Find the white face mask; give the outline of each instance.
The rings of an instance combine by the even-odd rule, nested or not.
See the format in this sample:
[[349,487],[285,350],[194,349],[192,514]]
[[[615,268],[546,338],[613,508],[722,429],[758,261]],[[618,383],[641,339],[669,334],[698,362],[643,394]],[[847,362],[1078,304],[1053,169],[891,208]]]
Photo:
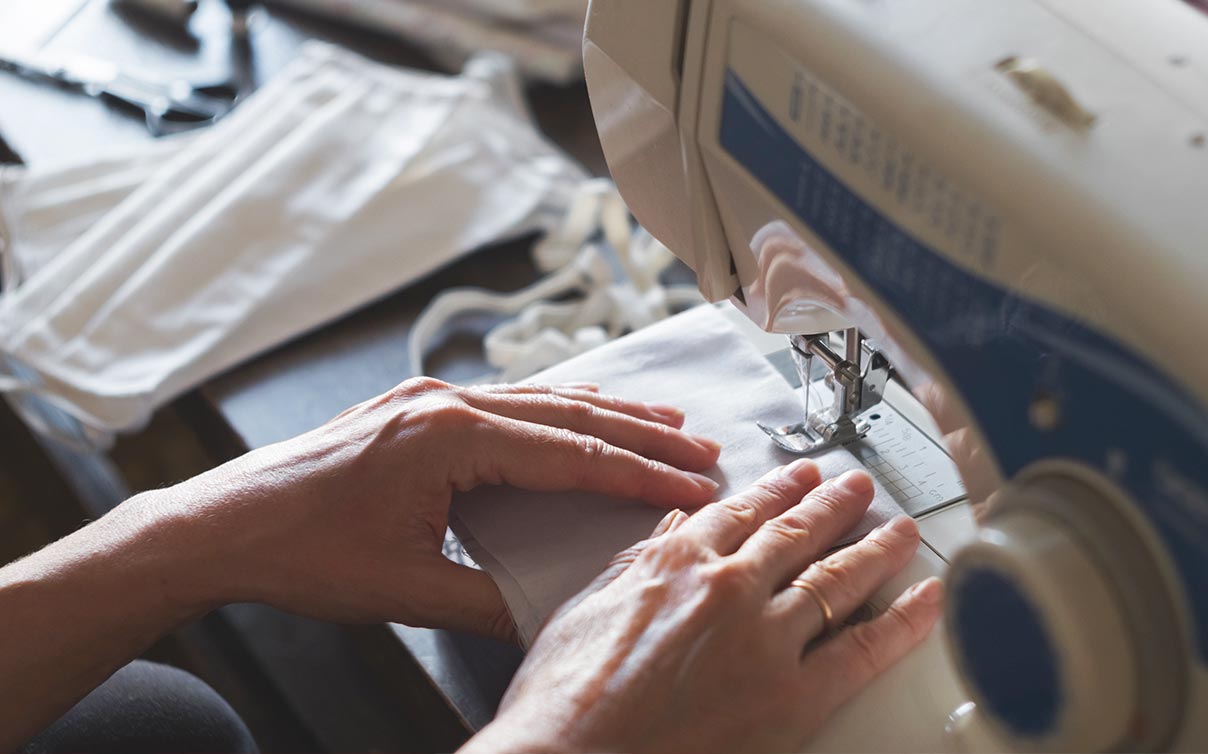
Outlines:
[[254,354],[347,313],[486,244],[556,225],[585,172],[537,132],[524,112],[517,81],[508,62],[496,57],[474,59],[460,77],[442,77],[396,70],[317,44],[231,115],[173,157],[87,231],[0,299],[0,347],[9,362],[7,377],[0,373],[0,389],[37,394],[62,408],[99,434],[139,427],[158,405]]
[[44,266],[165,165],[196,137],[196,132],[185,132],[175,136],[155,140],[133,152],[126,151],[98,156],[88,163],[31,170],[25,166],[0,166],[0,262],[5,263],[2,270],[4,290],[12,290]]

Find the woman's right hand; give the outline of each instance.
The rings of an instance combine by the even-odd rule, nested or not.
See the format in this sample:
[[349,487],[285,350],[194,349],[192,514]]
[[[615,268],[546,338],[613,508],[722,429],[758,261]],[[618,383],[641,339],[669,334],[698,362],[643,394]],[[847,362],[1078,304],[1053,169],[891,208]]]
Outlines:
[[[467,751],[784,751],[800,746],[843,703],[922,640],[941,612],[942,586],[933,578],[907,589],[881,616],[836,632],[827,632],[822,604],[828,604],[839,624],[910,560],[919,542],[918,529],[909,517],[898,517],[851,546],[825,556],[835,541],[857,523],[872,499],[872,481],[860,471],[820,484],[816,465],[800,461],[768,474],[748,490],[688,516],[673,510],[649,539],[618,556],[601,577],[558,612],[543,629],[509,689],[496,720],[469,743]],[[792,585],[799,578],[808,588]]]

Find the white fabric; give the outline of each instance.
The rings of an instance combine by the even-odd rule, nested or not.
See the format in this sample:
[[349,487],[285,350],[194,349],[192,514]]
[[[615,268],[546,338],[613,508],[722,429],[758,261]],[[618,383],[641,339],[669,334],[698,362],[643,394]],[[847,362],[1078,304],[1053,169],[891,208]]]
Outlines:
[[[757,350],[712,306],[701,306],[582,355],[533,377],[533,382],[595,381],[603,391],[632,399],[668,403],[686,410],[685,430],[718,439],[724,446],[718,466],[707,474],[722,484],[718,498],[742,490],[768,470],[794,459],[776,448],[755,423],[785,424],[799,420],[802,407],[794,391]],[[474,560],[484,567],[501,589],[524,644],[529,645],[550,613],[588,584],[615,554],[647,536],[666,512],[641,503],[590,494],[535,493],[505,488],[482,488],[454,497],[450,524]],[[873,506],[845,541],[853,539],[902,510],[878,484]],[[860,466],[858,459],[842,448],[815,457],[826,478]]]
[[0,166],[0,259],[3,263],[4,290],[11,290],[47,264],[60,251],[79,238],[89,228],[171,160],[195,138],[196,132],[186,132],[179,135],[160,139],[134,149],[100,155],[85,163],[31,168],[19,165]]
[[102,435],[139,426],[156,406],[238,362],[367,303],[485,244],[558,225],[566,200],[587,175],[537,131],[523,111],[519,84],[508,61],[495,55],[473,60],[461,77],[450,77],[395,70],[328,46],[311,45],[281,75],[165,165],[66,249],[0,300],[0,349],[16,367],[0,379],[0,389],[38,393]]
[[[500,370],[496,380],[511,383],[702,302],[696,285],[662,285],[659,276],[675,260],[671,252],[633,221],[613,182],[607,179],[597,179],[581,184],[562,223],[536,244],[533,253],[538,268],[550,275],[523,289],[508,294],[480,289],[451,289],[437,296],[420,315],[409,338],[410,363],[415,374],[425,374],[423,361],[434,337],[460,315],[473,312],[509,315],[508,319],[493,327],[483,339],[486,361]],[[621,274],[611,265],[599,243],[590,240],[599,230],[613,251]]]

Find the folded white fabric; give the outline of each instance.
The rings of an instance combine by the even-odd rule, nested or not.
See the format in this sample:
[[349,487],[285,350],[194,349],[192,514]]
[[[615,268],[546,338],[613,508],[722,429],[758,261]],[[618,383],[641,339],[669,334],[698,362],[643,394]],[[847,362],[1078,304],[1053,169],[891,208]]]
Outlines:
[[91,228],[0,299],[0,351],[11,365],[7,376],[0,370],[0,390],[37,395],[75,416],[102,441],[109,433],[138,427],[158,405],[244,359],[361,306],[485,244],[557,225],[585,171],[538,133],[526,113],[513,67],[501,56],[476,57],[458,77],[397,70],[324,45],[311,45],[272,82],[165,164]]
[[11,290],[45,266],[61,251],[79,238],[106,213],[112,209],[163,167],[195,138],[196,132],[187,132],[132,149],[128,148],[97,156],[85,163],[31,167],[20,165],[0,166],[0,245],[4,290]]
[[[768,470],[794,459],[776,448],[756,425],[759,420],[773,425],[799,421],[802,407],[796,393],[765,359],[713,306],[701,306],[581,355],[532,377],[532,382],[595,381],[605,391],[632,399],[670,403],[686,411],[685,429],[717,439],[725,445],[717,467],[709,473],[721,486],[719,498],[745,488]],[[530,644],[547,617],[600,573],[613,555],[647,536],[666,512],[638,502],[582,493],[536,493],[506,488],[483,488],[455,497],[450,524],[470,554],[498,583],[525,646]],[[872,507],[845,541],[856,538],[902,510],[879,485]],[[860,466],[858,459],[842,448],[815,457],[826,478]]]

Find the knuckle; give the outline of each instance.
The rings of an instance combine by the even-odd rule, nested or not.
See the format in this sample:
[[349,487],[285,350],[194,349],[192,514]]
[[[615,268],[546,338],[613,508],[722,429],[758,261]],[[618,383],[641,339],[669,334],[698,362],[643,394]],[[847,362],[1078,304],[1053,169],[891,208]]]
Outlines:
[[584,423],[589,423],[598,418],[601,412],[597,407],[584,401],[579,401],[571,399],[559,398],[558,403],[562,410]]
[[729,560],[720,562],[705,571],[703,577],[707,591],[711,597],[719,601],[729,603],[752,591],[754,586],[753,570],[736,561]]
[[745,532],[751,533],[759,526],[759,510],[756,504],[745,495],[729,499],[724,505],[724,511],[728,520]]
[[830,559],[823,559],[812,564],[808,570],[810,577],[828,586],[832,586],[843,581],[847,571],[841,565]]
[[458,399],[442,399],[431,402],[428,408],[434,419],[444,424],[462,427],[477,421],[478,412],[470,406]]
[[684,438],[682,433],[668,426],[652,422],[637,420],[632,436],[632,441],[636,443],[635,448],[642,452],[652,452],[656,449],[674,447]]
[[652,474],[666,474],[674,471],[673,467],[659,461],[637,453],[631,453],[640,463],[645,470]]
[[693,564],[701,561],[701,554],[691,541],[684,538],[664,536],[653,540],[649,540],[639,555],[659,568],[672,572],[682,572]]
[[854,589],[850,584],[848,570],[841,564],[829,559],[824,559],[813,564],[807,571],[809,580],[825,593],[831,595],[832,600],[853,603],[859,602]]
[[925,632],[924,626],[917,620],[913,614],[899,605],[894,604],[887,609],[886,614],[897,628],[912,638],[916,638],[922,636]]
[[834,487],[830,485],[824,485],[807,495],[811,506],[822,509],[827,516],[835,516],[840,514],[848,501],[840,494],[836,494]]
[[578,435],[577,440],[574,444],[576,454],[588,463],[584,466],[585,471],[588,466],[607,458],[610,452],[610,446],[598,437],[587,435]]
[[425,376],[421,376],[408,379],[394,388],[394,393],[402,397],[411,397],[443,391],[451,388],[450,384],[436,378]]
[[687,442],[695,446],[698,445],[688,437],[686,433],[679,429],[659,422],[642,421],[643,428],[652,435],[660,444],[681,443]]
[[782,477],[773,476],[769,478],[760,479],[744,492],[741,497],[748,501],[751,506],[757,510],[767,510],[779,513],[801,500],[799,488],[790,480]]
[[443,434],[468,432],[481,428],[482,418],[478,411],[451,394],[430,394],[409,399],[405,405],[397,407],[395,414],[403,422],[412,424],[424,431]]
[[771,537],[782,540],[789,544],[801,546],[811,541],[813,536],[810,530],[802,519],[792,516],[780,516],[767,521],[762,528]]
[[605,394],[593,394],[592,401],[609,410],[621,413],[629,413],[633,406],[626,400]]
[[750,489],[751,496],[762,502],[769,503],[785,498],[791,490],[785,480],[779,477],[760,479]]

